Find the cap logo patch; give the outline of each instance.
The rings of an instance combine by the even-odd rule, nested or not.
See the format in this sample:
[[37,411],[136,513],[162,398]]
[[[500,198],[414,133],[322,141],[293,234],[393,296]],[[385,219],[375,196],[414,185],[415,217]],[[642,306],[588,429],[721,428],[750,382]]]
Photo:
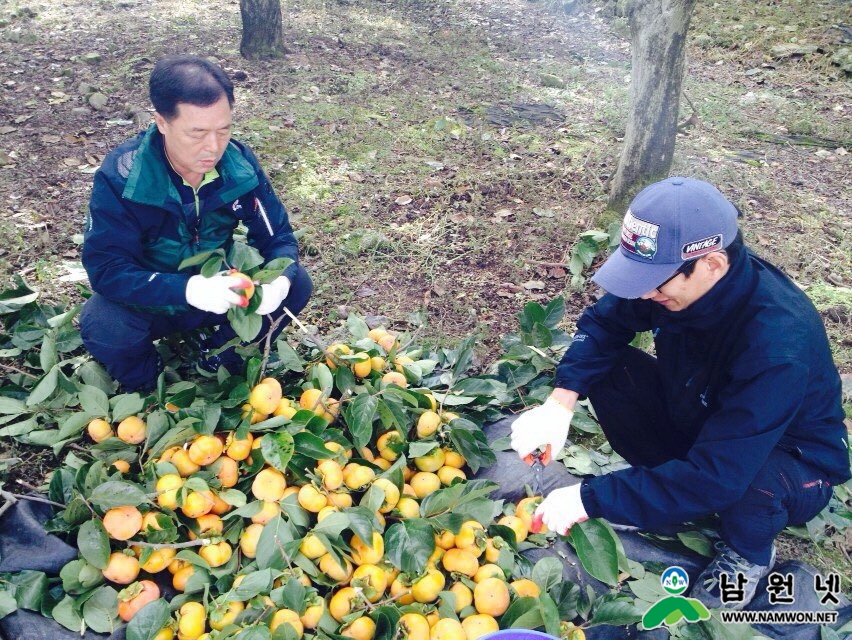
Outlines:
[[717,250],[723,243],[723,234],[717,234],[707,238],[684,244],[681,250],[681,260],[687,260],[695,258]]
[[659,232],[659,225],[639,219],[628,209],[623,221],[621,233],[621,248],[642,258],[653,259],[657,251],[657,239]]

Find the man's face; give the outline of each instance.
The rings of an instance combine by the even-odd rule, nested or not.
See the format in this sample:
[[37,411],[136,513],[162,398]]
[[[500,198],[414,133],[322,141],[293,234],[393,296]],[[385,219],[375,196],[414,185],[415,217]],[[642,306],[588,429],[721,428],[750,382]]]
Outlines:
[[728,270],[727,256],[722,252],[714,252],[697,260],[693,271],[688,277],[681,272],[667,282],[642,296],[641,299],[649,299],[663,306],[670,311],[676,312],[684,310],[705,295]]
[[160,132],[164,137],[167,156],[173,167],[188,183],[198,187],[204,174],[214,168],[224,153],[230,140],[232,119],[231,108],[226,96],[222,96],[219,101],[209,106],[204,107],[183,103],[178,103],[177,116],[171,120],[167,120],[159,114],[155,114],[155,121]]

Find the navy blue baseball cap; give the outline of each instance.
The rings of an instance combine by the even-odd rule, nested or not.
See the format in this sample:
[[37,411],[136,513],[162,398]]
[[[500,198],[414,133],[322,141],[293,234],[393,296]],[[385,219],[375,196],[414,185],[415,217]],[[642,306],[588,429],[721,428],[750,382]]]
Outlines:
[[592,280],[609,293],[622,298],[638,298],[652,291],[674,275],[683,263],[724,248],[734,241],[738,231],[737,220],[739,210],[712,185],[696,179],[681,177],[672,177],[645,187],[632,201],[622,222],[620,246],[597,271]]

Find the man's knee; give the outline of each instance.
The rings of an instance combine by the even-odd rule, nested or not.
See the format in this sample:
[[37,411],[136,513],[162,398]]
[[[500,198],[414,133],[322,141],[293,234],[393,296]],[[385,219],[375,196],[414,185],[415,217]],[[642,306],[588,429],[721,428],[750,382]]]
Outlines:
[[97,294],[93,294],[91,298],[85,303],[80,318],[80,332],[84,345],[90,352],[106,350],[125,350],[139,344],[150,341],[150,323],[145,321],[143,317],[125,306],[112,302]]

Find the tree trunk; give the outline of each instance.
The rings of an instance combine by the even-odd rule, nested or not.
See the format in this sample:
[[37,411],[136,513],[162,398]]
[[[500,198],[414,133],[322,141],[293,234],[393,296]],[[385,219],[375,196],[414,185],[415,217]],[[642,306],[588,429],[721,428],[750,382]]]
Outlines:
[[282,16],[280,0],[240,0],[240,7],[242,19],[242,38],[240,46],[240,51],[243,57],[250,59],[272,58],[281,57],[287,52],[283,44],[282,23]]
[[686,35],[696,0],[631,0],[628,10],[628,20],[630,25],[632,62],[628,117],[623,150],[611,185],[608,207],[617,211],[624,211],[631,197],[642,187],[667,176],[672,164],[682,83],[685,71]]

